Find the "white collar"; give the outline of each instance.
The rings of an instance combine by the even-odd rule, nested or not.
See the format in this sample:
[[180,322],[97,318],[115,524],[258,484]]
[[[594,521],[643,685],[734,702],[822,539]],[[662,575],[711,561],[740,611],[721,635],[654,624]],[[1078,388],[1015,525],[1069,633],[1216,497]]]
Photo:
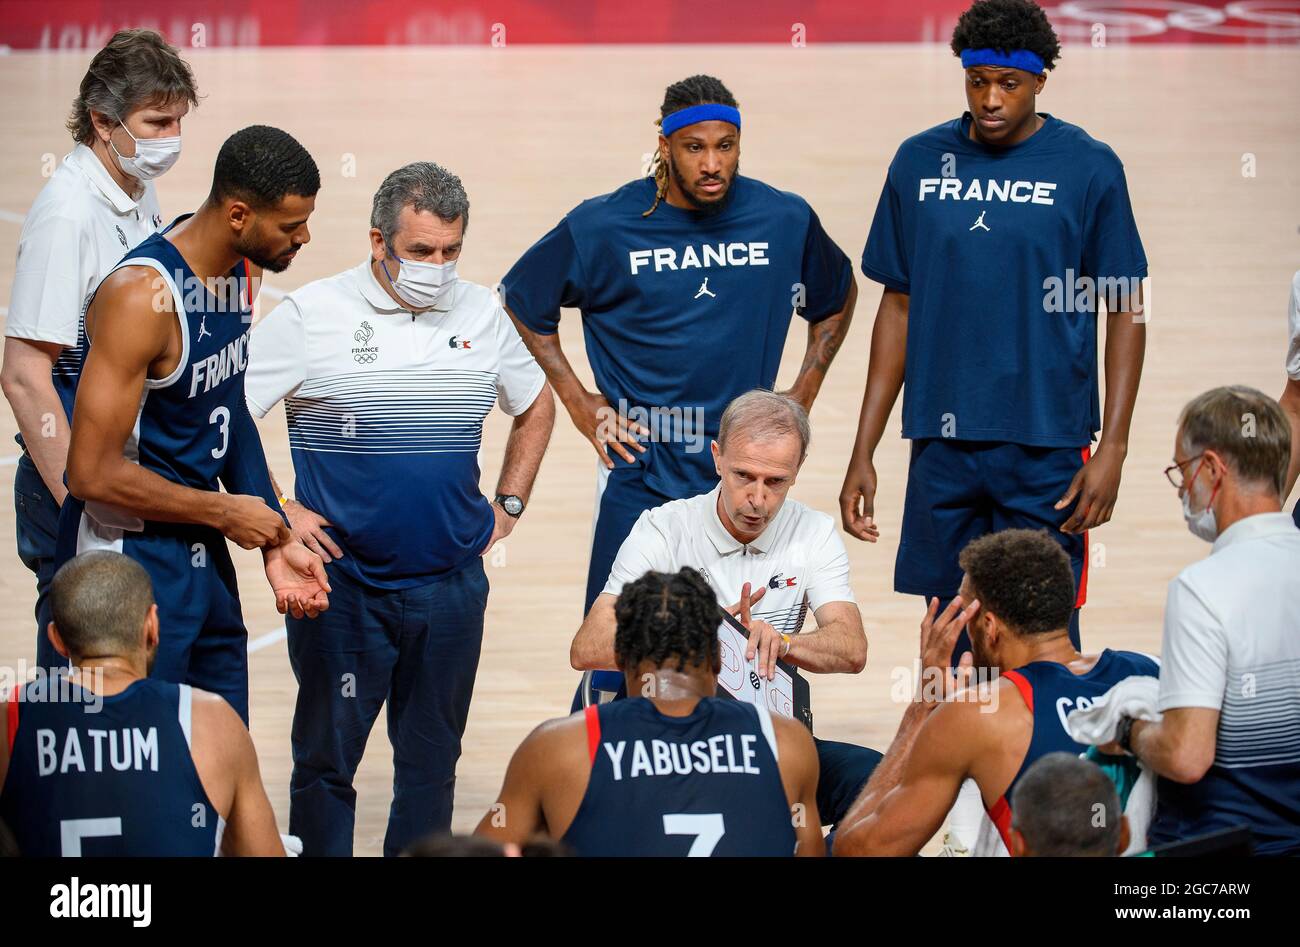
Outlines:
[[[79,143],[66,159],[89,179],[119,214],[125,215],[138,208],[139,200],[126,194],[113,178],[93,150],[84,144]],[[146,185],[141,181],[140,199],[144,197]]]
[[1297,530],[1291,513],[1283,512],[1275,513],[1262,513],[1249,515],[1234,523],[1220,534],[1215,540],[1212,546],[1211,555],[1231,545]]

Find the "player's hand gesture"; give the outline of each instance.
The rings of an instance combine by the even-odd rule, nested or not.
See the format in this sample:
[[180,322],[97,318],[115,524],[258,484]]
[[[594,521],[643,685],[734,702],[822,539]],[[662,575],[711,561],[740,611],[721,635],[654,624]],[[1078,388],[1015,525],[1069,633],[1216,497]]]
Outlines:
[[607,452],[611,449],[630,464],[636,460],[628,448],[643,454],[647,449],[636,437],[649,437],[649,432],[644,426],[629,420],[611,407],[606,399],[598,393],[585,392],[575,404],[565,404],[576,429],[592,444],[607,469],[613,469],[615,465]]
[[289,541],[292,536],[282,517],[260,497],[240,494],[223,494],[225,502],[217,527],[229,539],[245,549],[264,548],[280,545]]
[[876,543],[880,532],[874,522],[874,497],[877,486],[877,475],[871,458],[851,460],[839,497],[843,529],[860,540]]
[[1121,476],[1124,453],[1106,448],[1104,442],[1075,475],[1066,492],[1055,505],[1055,510],[1061,510],[1077,499],[1073,513],[1059,528],[1064,533],[1076,534],[1103,524],[1110,520],[1117,499]]
[[297,500],[287,500],[284,505],[284,512],[289,521],[294,537],[308,549],[320,556],[321,560],[326,563],[342,558],[344,553],[325,531],[325,527],[332,525],[321,515],[307,508]]
[[297,541],[266,549],[264,556],[265,573],[275,595],[277,610],[282,614],[289,613],[296,618],[313,618],[328,608],[328,593],[331,589],[321,558]]
[[[923,702],[938,704],[970,684],[974,673],[972,652],[964,653],[957,669],[951,669],[951,657],[960,633],[979,610],[980,602],[976,599],[966,605],[959,595],[940,613],[940,600],[936,597],[929,601],[926,613],[920,625],[921,694]],[[934,681],[943,681],[942,689],[930,686]]]

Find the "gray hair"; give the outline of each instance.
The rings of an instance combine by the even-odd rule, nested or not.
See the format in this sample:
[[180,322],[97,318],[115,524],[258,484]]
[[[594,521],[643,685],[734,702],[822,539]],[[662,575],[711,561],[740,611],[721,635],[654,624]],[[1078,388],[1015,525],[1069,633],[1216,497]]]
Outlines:
[[149,105],[164,105],[183,100],[197,106],[198,96],[193,74],[189,66],[159,33],[144,28],[118,31],[93,58],[83,78],[66,127],[78,143],[89,145],[96,139],[91,110],[121,124],[131,112]]
[[806,410],[799,403],[785,395],[756,388],[737,397],[726,408],[720,421],[718,442],[720,449],[725,450],[728,440],[733,437],[742,437],[749,440],[772,440],[792,433],[797,434],[800,442],[800,459],[806,457],[811,437],[810,424]]
[[1088,856],[1111,857],[1119,854],[1122,812],[1114,782],[1096,764],[1065,752],[1054,752],[1045,755],[1032,764],[1017,783],[1011,798],[1012,825],[1024,838],[1028,854],[1036,856]]
[[468,229],[469,200],[459,177],[435,163],[422,161],[409,164],[389,174],[380,186],[374,197],[370,226],[380,231],[386,246],[391,246],[403,208],[410,206],[416,212],[431,212],[448,224],[458,218],[462,219],[462,234]]
[[1196,397],[1184,407],[1179,420],[1180,441],[1184,450],[1193,455],[1209,449],[1223,455],[1229,466],[1245,485],[1265,486],[1280,495],[1284,492],[1291,451],[1291,427],[1281,408],[1274,399],[1256,389],[1241,384],[1212,389]]

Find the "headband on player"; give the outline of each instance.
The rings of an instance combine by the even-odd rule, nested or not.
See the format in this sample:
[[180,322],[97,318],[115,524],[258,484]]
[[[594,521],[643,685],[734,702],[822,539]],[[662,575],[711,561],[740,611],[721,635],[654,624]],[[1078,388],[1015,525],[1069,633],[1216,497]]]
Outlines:
[[985,65],[1001,66],[1018,69],[1037,75],[1045,71],[1044,63],[1038,55],[1026,49],[1016,49],[1005,51],[989,48],[981,49],[966,49],[961,52],[961,61],[963,68]]
[[741,125],[739,109],[719,104],[702,104],[684,108],[661,119],[661,131],[665,137],[670,136],[676,131],[685,126],[711,120],[719,120],[731,123],[739,129]]

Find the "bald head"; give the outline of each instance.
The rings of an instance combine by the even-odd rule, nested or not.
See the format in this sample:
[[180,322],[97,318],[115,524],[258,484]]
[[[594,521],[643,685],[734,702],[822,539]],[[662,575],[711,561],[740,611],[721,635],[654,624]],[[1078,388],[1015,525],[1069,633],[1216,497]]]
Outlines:
[[74,662],[82,658],[132,655],[145,647],[145,626],[154,598],[151,581],[145,570],[135,561],[120,553],[108,551],[93,551],[76,556],[57,571],[49,587],[55,628]]

